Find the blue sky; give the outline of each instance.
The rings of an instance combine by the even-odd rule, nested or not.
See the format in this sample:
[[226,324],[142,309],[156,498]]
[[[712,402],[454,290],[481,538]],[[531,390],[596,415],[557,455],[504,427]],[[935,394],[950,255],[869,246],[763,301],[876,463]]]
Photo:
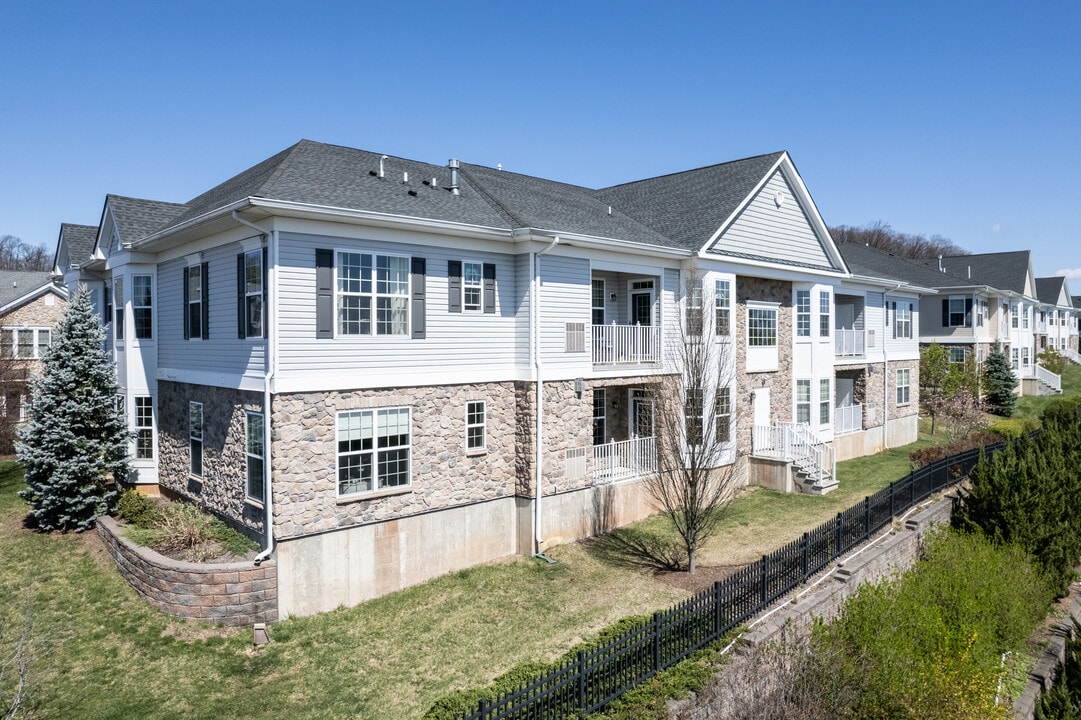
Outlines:
[[1037,276],[1073,269],[1073,291],[1081,295],[1081,2],[775,2],[769,3],[499,2],[325,3],[269,2],[0,2],[0,232],[53,248],[61,222],[97,224],[106,192],[182,202],[304,137],[443,165],[451,157],[593,188],[784,149],[789,150],[827,224],[860,225],[880,219],[907,233],[942,234],[973,253],[1031,248]]

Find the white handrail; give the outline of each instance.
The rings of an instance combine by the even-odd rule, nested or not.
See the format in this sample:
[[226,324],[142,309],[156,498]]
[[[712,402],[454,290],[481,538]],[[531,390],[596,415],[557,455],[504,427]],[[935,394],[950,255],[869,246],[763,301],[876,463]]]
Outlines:
[[820,440],[806,423],[779,423],[773,426],[755,426],[753,437],[752,452],[757,456],[774,457],[792,462],[819,485],[827,478],[834,478],[836,474],[836,456],[834,448]]
[[865,354],[865,331],[852,329],[835,329],[835,356],[861,356]]
[[1035,365],[1035,375],[1037,379],[1060,393],[1061,390],[1061,376],[1054,373],[1039,365]]
[[602,484],[631,479],[654,473],[657,469],[656,443],[654,437],[644,437],[593,446],[593,467],[592,476],[595,483]]
[[631,364],[656,363],[660,361],[660,326],[624,325],[592,325],[592,361],[596,364]]
[[840,434],[854,432],[861,430],[863,422],[863,407],[861,403],[855,405],[836,407],[834,429],[836,434]]

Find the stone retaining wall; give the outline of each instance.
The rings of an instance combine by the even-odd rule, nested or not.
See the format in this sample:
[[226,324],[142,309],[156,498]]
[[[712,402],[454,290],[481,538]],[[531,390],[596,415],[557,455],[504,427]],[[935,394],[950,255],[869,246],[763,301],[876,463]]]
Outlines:
[[278,619],[277,582],[277,566],[274,560],[265,561],[258,568],[251,562],[204,564],[173,560],[145,547],[139,546],[123,536],[120,528],[112,518],[102,517],[97,522],[97,532],[114,560],[121,574],[135,590],[152,604],[166,613],[176,617],[222,624],[228,626],[245,626],[260,622],[272,622]]

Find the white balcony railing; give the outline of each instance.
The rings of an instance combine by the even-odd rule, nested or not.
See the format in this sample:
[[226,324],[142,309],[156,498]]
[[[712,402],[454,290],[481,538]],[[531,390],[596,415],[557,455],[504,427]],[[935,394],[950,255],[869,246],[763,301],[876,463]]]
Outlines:
[[779,423],[771,426],[755,426],[752,442],[752,454],[762,457],[770,457],[791,461],[799,471],[817,485],[823,485],[836,477],[836,455],[833,447],[821,441],[805,423]]
[[1038,365],[1035,365],[1035,377],[1041,382],[1055,390],[1057,392],[1061,392],[1061,376],[1054,373]]
[[654,437],[645,437],[593,446],[593,479],[595,484],[604,484],[633,479],[655,473],[657,469],[656,443]]
[[835,356],[842,357],[863,356],[865,353],[865,330],[843,329],[835,329]]
[[660,362],[660,328],[655,326],[629,325],[592,325],[592,360],[594,364],[654,364]]
[[862,404],[855,405],[836,407],[834,428],[835,434],[841,434],[854,432],[862,430],[863,420],[863,409]]
[[1081,365],[1081,356],[1075,351],[1071,348],[1063,348],[1060,352],[1066,359],[1075,364]]

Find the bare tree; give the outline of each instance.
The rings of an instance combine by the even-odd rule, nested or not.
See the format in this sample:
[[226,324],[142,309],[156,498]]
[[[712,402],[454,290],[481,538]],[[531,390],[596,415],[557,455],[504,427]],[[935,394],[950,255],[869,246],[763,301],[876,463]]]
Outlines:
[[31,609],[28,601],[22,627],[15,639],[10,639],[8,631],[9,625],[4,619],[0,617],[0,647],[3,653],[0,657],[0,709],[2,720],[12,720],[29,717],[28,702],[30,694],[29,678],[32,663],[34,659],[35,645],[32,633],[33,626]]
[[19,238],[10,234],[0,235],[0,270],[21,271],[35,271],[46,272],[52,269],[52,257],[44,246],[32,245],[24,242]]
[[909,234],[894,230],[889,224],[882,221],[876,221],[860,227],[852,227],[844,225],[829,228],[836,243],[849,243],[869,246],[902,257],[917,259],[926,259],[935,258],[939,255],[950,256],[969,254],[965,250],[943,236],[936,234],[929,236],[918,234]]
[[731,284],[723,280],[714,281],[704,288],[704,281],[708,276],[692,264],[684,274],[684,316],[677,335],[667,348],[668,361],[675,372],[663,377],[654,391],[654,419],[658,472],[646,482],[649,492],[680,537],[686,552],[688,573],[696,572],[698,550],[714,533],[736,489],[734,427],[733,381],[735,364],[731,317],[732,307]]
[[27,361],[11,357],[10,347],[0,347],[0,455],[12,455],[15,451],[16,433],[23,405],[29,393],[29,374]]

